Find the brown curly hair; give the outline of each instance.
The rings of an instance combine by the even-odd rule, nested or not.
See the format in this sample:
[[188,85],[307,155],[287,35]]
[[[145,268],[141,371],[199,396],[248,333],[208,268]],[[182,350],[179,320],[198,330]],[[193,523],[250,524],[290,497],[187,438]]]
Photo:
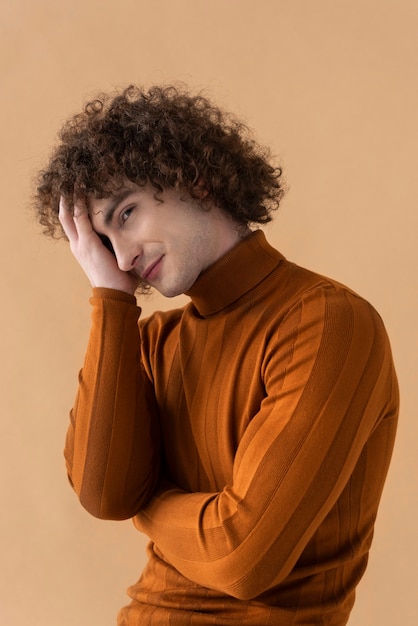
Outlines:
[[271,220],[271,211],[277,208],[284,191],[281,178],[282,170],[270,164],[270,152],[253,141],[247,127],[215,106],[202,94],[192,95],[186,90],[171,86],[155,86],[147,90],[131,86],[113,95],[101,95],[86,104],[82,112],[69,119],[59,133],[59,143],[52,154],[47,167],[40,172],[37,179],[33,205],[45,233],[52,236],[63,235],[58,218],[59,200],[62,195],[71,208],[75,198],[87,201],[89,197],[102,198],[114,195],[127,179],[141,186],[149,184],[155,189],[157,195],[167,188],[174,188],[188,192],[192,196],[199,180],[203,180],[212,202],[227,211],[240,224],[265,223]]

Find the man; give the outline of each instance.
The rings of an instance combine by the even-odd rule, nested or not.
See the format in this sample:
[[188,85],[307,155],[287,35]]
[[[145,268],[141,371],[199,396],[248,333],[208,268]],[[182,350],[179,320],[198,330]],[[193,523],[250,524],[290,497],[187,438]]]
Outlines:
[[[133,519],[136,528],[149,536],[148,563],[138,582],[130,588],[131,604],[119,612],[118,626],[157,624],[344,625],[348,620],[356,588],[366,566],[377,510],[393,447],[398,413],[398,392],[389,343],[380,317],[368,303],[344,286],[288,262],[253,225],[268,222],[282,195],[281,171],[270,164],[268,154],[249,137],[245,128],[204,99],[169,87],[141,90],[132,87],[113,97],[103,95],[66,124],[47,168],[41,172],[36,200],[40,221],[50,235],[63,229],[73,252],[92,283],[92,328],[67,437],[65,452],[69,478],[85,509],[101,519]],[[187,306],[141,319],[135,296],[153,287],[169,298],[183,292],[191,298]]]

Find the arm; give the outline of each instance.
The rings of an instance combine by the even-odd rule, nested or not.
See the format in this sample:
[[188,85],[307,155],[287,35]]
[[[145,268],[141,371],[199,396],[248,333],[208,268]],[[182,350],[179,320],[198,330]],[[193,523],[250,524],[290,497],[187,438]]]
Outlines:
[[141,366],[139,351],[140,342],[137,321],[139,310],[136,306],[134,297],[124,293],[107,289],[95,289],[91,301],[93,307],[91,331],[84,366],[79,377],[79,388],[66,439],[65,454],[69,478],[83,506],[94,516],[105,519],[126,519],[135,515],[149,498],[154,489],[159,473],[159,444],[158,417],[152,386]]
[[[268,347],[262,373],[267,395],[243,436],[236,453],[232,482],[219,493],[188,493],[166,485],[135,518],[136,527],[150,536],[166,560],[187,578],[197,583],[242,599],[254,598],[283,581],[291,572],[306,546],[330,512],[350,481],[351,486],[345,493],[347,507],[360,507],[360,495],[370,499],[366,506],[373,512],[377,506],[392,447],[397,404],[397,390],[387,338],[380,319],[367,303],[348,293],[329,289],[314,290],[289,312]],[[373,431],[374,438],[367,455],[363,452]],[[328,530],[332,536],[338,535],[338,525]],[[363,484],[365,472],[369,483]]]
[[84,366],[80,374],[78,392],[67,435],[65,454],[69,478],[84,507],[93,515],[107,519],[124,519],[134,516],[149,498],[158,479],[160,438],[158,428],[158,416],[152,386],[142,367],[140,359],[140,340],[137,322],[140,313],[134,295],[137,279],[118,268],[115,258],[105,247],[93,229],[86,211],[76,206],[73,216],[61,201],[59,217],[73,253],[89,278],[94,289],[91,301],[93,307],[91,331]]

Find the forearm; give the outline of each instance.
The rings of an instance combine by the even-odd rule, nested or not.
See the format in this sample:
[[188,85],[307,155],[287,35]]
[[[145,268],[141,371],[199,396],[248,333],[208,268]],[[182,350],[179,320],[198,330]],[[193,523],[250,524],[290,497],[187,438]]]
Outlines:
[[79,378],[79,388],[68,431],[65,450],[69,478],[83,506],[93,515],[107,519],[123,519],[131,517],[147,502],[154,489],[159,473],[159,442],[158,419],[152,387],[141,366],[137,321],[139,313],[133,297],[110,290],[94,290],[91,332],[84,365]]

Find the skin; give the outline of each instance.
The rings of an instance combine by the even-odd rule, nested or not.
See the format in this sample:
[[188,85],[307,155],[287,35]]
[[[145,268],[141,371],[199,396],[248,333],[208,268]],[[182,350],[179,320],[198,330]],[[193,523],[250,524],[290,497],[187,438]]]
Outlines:
[[[237,244],[250,231],[241,227],[222,209],[211,204],[207,191],[201,187],[197,188],[201,199],[205,198],[205,209],[201,208],[195,200],[173,189],[166,189],[158,200],[154,197],[155,191],[148,186],[142,187],[128,182],[118,197],[101,199],[91,198],[89,202],[89,210],[79,205],[74,207],[74,214],[67,209],[62,198],[60,203],[59,218],[70,243],[71,250],[94,287],[106,287],[134,294],[140,281],[145,282],[167,297],[172,297],[188,291],[201,273]],[[105,235],[111,242],[115,256],[103,244],[99,235]]]

